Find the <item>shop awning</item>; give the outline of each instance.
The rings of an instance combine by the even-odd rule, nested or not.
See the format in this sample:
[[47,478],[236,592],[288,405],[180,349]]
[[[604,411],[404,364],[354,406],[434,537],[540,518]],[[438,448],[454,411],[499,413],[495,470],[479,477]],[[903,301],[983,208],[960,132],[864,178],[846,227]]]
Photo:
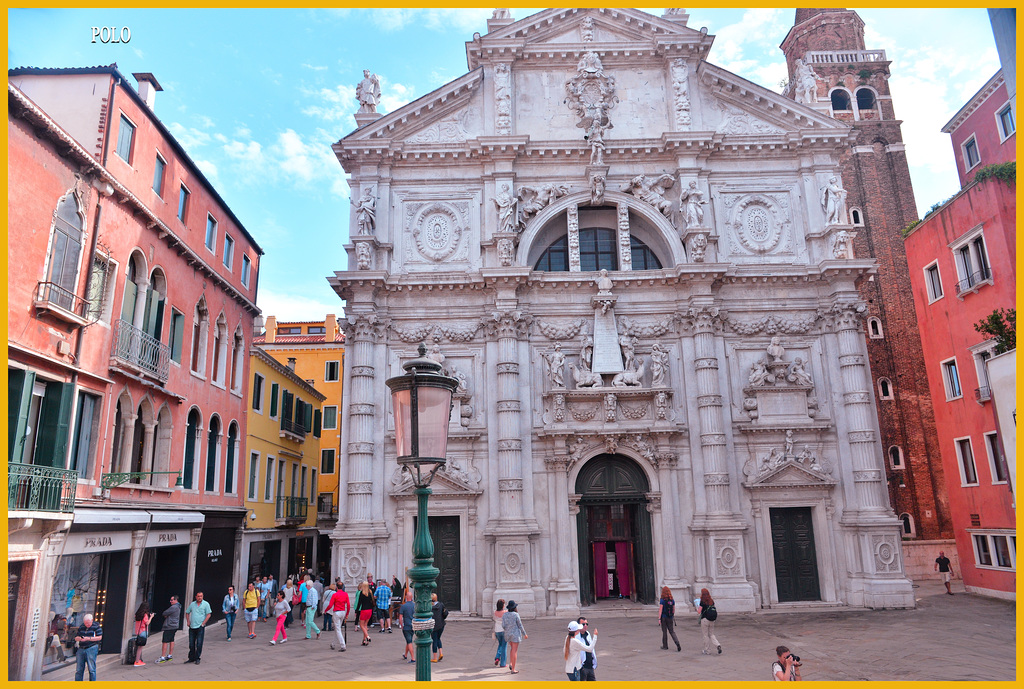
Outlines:
[[152,521],[154,525],[159,524],[163,525],[172,524],[202,524],[205,520],[204,514],[200,512],[190,511],[156,511],[148,510],[149,514],[152,515]]
[[150,514],[144,510],[124,509],[95,509],[83,507],[77,507],[75,511],[73,525],[87,525],[103,524],[107,525],[134,524],[147,524],[150,520]]

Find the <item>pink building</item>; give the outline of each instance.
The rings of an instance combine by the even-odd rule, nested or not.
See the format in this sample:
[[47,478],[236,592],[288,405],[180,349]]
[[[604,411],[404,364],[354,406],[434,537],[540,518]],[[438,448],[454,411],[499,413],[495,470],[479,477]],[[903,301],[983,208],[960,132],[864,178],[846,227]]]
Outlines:
[[[43,634],[55,613],[94,614],[105,630],[100,653],[120,653],[126,645],[136,607],[143,601],[161,612],[172,594],[186,602],[195,589],[219,594],[230,583],[236,562],[235,542],[245,517],[240,470],[244,448],[249,350],[253,335],[260,248],[152,110],[159,85],[151,74],[136,74],[137,92],[114,66],[76,69],[17,69],[9,71],[8,292],[9,354],[9,519],[25,526],[25,533],[9,538],[9,555],[18,589],[10,678],[38,679],[44,645],[22,643],[32,634]],[[42,631],[32,631],[36,614]]]
[[1016,541],[1014,500],[1005,455],[993,406],[987,363],[997,352],[997,341],[975,330],[974,325],[999,308],[1015,309],[1016,269],[1015,183],[992,177],[975,182],[975,175],[988,165],[1013,161],[1015,140],[1014,113],[1009,104],[1000,71],[957,114],[942,131],[950,133],[963,189],[913,229],[905,241],[919,322],[928,379],[933,401],[960,569],[967,591],[1007,598],[1015,598]]

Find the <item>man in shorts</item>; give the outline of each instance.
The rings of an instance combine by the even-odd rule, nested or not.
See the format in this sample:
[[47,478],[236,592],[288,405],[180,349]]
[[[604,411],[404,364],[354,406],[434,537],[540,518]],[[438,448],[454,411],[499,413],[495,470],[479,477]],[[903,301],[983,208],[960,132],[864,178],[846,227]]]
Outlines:
[[405,601],[401,606],[399,610],[399,618],[401,622],[403,634],[406,642],[406,647],[402,658],[407,658],[409,663],[415,663],[415,655],[413,639],[413,620],[415,613],[415,605],[413,601],[413,593],[411,589],[406,592]]
[[164,619],[162,637],[162,654],[157,663],[164,663],[170,661],[172,657],[174,645],[175,635],[180,625],[181,606],[177,596],[171,596],[170,601],[170,607],[162,612]]
[[940,551],[939,556],[935,561],[935,570],[941,574],[946,590],[947,594],[952,595],[951,586],[951,580],[952,574],[951,565],[951,561],[945,556],[944,551]]
[[391,621],[389,613],[390,603],[392,594],[391,587],[381,578],[374,593],[375,602],[377,610],[377,614],[380,621],[380,628],[379,633],[391,632]]

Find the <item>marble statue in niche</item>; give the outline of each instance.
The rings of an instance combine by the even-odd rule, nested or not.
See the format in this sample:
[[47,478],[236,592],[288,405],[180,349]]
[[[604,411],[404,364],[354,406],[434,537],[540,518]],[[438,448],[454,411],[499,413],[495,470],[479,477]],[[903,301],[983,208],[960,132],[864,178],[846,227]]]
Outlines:
[[362,235],[369,235],[374,233],[375,227],[375,198],[374,194],[375,188],[372,187],[365,190],[359,199],[349,202],[356,208],[356,214],[357,234]]
[[825,215],[825,225],[841,224],[845,216],[845,200],[847,193],[840,185],[836,176],[831,176],[826,186],[821,188],[821,205]]
[[665,386],[665,381],[668,370],[669,359],[667,349],[660,343],[655,343],[652,348],[651,357],[650,355],[652,379],[651,386],[655,388]]
[[794,90],[796,102],[805,103],[814,103],[816,100],[817,80],[817,76],[812,67],[801,58],[797,58],[795,62],[794,77]]
[[502,184],[501,189],[495,198],[492,200],[496,207],[498,215],[498,232],[503,233],[514,233],[517,225],[517,201],[509,192],[509,184]]
[[564,367],[566,362],[566,358],[561,348],[561,344],[556,342],[552,351],[543,353],[542,357],[545,363],[545,371],[551,385],[555,388],[565,389],[564,376]]
[[705,205],[709,202],[703,199],[704,193],[699,189],[696,181],[691,181],[688,186],[681,192],[679,201],[680,207],[683,211],[683,217],[686,228],[703,227],[704,217],[704,211],[701,205]]

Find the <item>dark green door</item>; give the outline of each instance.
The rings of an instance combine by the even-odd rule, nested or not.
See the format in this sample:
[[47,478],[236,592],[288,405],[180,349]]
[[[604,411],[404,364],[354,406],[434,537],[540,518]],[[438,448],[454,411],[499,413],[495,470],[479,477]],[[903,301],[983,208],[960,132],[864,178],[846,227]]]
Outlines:
[[770,517],[778,599],[780,602],[820,600],[820,593],[811,510],[810,506],[793,508],[770,508]]
[[[435,588],[438,598],[448,610],[461,610],[461,554],[459,516],[428,516],[428,528],[434,549],[434,566],[440,571]],[[414,516],[414,531],[417,520]]]

